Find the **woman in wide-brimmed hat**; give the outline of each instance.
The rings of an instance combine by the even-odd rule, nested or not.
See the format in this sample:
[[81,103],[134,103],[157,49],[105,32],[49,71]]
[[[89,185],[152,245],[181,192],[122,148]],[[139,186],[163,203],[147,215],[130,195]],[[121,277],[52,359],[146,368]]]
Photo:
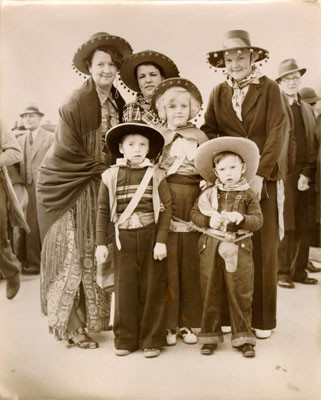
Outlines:
[[41,167],[37,184],[38,210],[42,240],[41,299],[43,313],[47,315],[50,330],[59,339],[67,339],[70,345],[75,345],[81,348],[95,348],[99,345],[87,334],[108,329],[109,321],[109,304],[110,296],[96,285],[96,267],[94,263],[95,237],[95,222],[97,206],[97,199],[101,174],[111,162],[111,157],[105,148],[104,139],[107,130],[122,121],[122,113],[125,102],[113,84],[115,77],[124,57],[132,53],[131,45],[121,37],[102,32],[93,35],[78,48],[73,58],[73,69],[89,77],[82,86],[73,92],[69,99],[59,110],[59,120],[57,125],[54,145],[47,155]]
[[127,58],[122,65],[120,71],[121,80],[126,84],[126,86],[136,93],[136,101],[128,103],[124,108],[123,117],[124,122],[135,120],[140,120],[152,125],[161,125],[161,122],[157,114],[151,105],[151,99],[156,86],[165,79],[179,76],[179,72],[177,67],[171,59],[163,54],[152,50],[145,50],[134,54]]
[[[278,211],[277,190],[282,194],[282,170],[280,166],[280,155],[288,125],[279,88],[276,82],[262,75],[259,68],[260,62],[268,59],[269,55],[268,51],[262,48],[251,44],[249,33],[243,30],[233,30],[226,33],[221,48],[208,54],[208,62],[218,70],[226,69],[226,80],[214,88],[211,92],[205,117],[205,123],[201,128],[211,139],[220,136],[236,136],[245,137],[256,142],[260,152],[260,161],[257,174],[252,180],[251,185],[259,197],[264,219],[264,223],[262,229],[254,234],[254,240],[255,283],[254,290],[252,325],[258,337],[262,338],[271,336],[271,330],[276,327],[277,262],[277,249],[279,237],[279,227],[278,220],[281,215]],[[280,203],[283,198],[279,195]]]

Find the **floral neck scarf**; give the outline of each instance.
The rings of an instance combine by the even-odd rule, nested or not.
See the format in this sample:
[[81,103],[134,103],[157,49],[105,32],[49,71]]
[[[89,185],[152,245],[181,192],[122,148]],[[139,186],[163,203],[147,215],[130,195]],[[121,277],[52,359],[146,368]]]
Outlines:
[[259,84],[259,79],[262,75],[261,72],[255,64],[253,63],[251,73],[246,77],[240,81],[235,81],[228,73],[226,79],[229,86],[233,88],[232,105],[234,110],[236,114],[240,121],[242,121],[242,105],[249,88],[249,84]]

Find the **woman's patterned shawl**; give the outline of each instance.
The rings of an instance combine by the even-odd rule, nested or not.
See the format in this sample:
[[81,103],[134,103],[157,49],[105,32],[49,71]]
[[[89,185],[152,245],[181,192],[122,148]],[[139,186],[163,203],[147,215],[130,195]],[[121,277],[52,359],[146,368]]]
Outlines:
[[[68,100],[59,110],[59,121],[56,129],[54,145],[47,152],[40,168],[37,183],[37,202],[39,227],[42,240],[50,227],[57,220],[69,209],[73,207],[82,192],[92,179],[99,179],[101,174],[106,168],[105,164],[89,155],[84,146],[84,137],[93,133],[99,128],[101,121],[101,108],[93,79],[89,78],[81,87],[74,91]],[[118,91],[112,86],[112,91],[118,107],[120,122],[121,120],[123,107],[125,103]]]

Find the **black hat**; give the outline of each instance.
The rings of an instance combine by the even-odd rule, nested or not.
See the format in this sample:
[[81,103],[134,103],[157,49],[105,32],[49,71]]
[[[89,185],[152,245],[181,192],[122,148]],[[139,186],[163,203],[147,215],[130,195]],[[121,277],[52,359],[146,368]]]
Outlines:
[[108,149],[117,157],[123,157],[119,150],[119,144],[122,140],[124,136],[132,134],[139,134],[149,139],[149,151],[147,157],[151,159],[155,158],[160,152],[164,145],[164,138],[162,133],[152,126],[147,124],[140,120],[133,120],[126,123],[122,123],[115,126],[110,129],[106,134],[105,138]]
[[145,50],[140,52],[133,54],[126,58],[122,64],[120,70],[120,75],[121,79],[127,87],[136,92],[140,91],[136,75],[136,68],[141,64],[147,63],[154,64],[158,65],[162,70],[164,74],[165,79],[179,76],[179,72],[176,65],[170,58],[163,54],[152,50]]
[[114,35],[104,32],[99,32],[94,34],[84,43],[78,48],[73,58],[73,66],[79,71],[84,74],[88,75],[90,74],[86,65],[85,61],[94,50],[101,46],[109,46],[115,48],[118,53],[124,57],[128,56],[132,53],[132,49],[129,43],[124,39],[118,36]]

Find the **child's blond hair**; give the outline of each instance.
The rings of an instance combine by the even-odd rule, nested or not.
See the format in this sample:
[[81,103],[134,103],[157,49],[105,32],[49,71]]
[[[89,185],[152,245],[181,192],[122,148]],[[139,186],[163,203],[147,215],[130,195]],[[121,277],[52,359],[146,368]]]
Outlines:
[[155,106],[157,110],[159,118],[165,121],[167,120],[166,111],[165,106],[170,102],[176,99],[178,95],[185,94],[189,96],[189,103],[190,107],[189,120],[196,116],[200,109],[201,105],[197,99],[187,90],[184,88],[176,86],[178,87],[171,87],[164,92],[155,102]]

